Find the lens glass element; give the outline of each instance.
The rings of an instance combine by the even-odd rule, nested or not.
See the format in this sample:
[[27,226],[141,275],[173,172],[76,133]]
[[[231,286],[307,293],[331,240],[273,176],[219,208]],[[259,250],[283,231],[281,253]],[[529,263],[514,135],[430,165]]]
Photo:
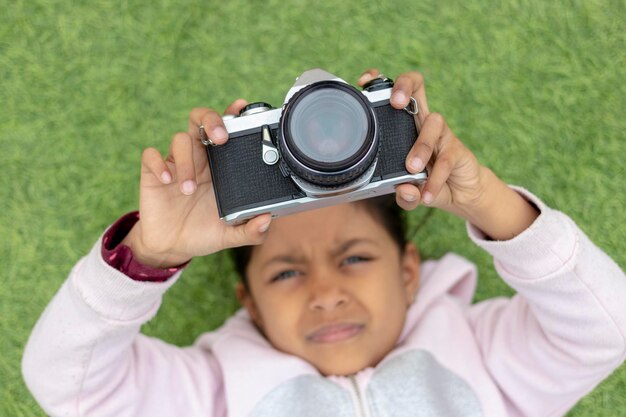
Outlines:
[[362,148],[368,136],[368,116],[363,106],[355,97],[344,91],[334,88],[322,88],[313,91],[301,98],[293,110],[289,122],[289,131],[294,144],[302,154],[315,161],[326,163],[336,163],[350,158]]

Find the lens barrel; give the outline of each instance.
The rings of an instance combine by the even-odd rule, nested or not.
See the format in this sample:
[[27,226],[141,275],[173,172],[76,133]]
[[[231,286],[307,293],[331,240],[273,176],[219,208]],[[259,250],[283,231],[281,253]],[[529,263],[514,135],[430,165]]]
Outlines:
[[374,113],[367,98],[357,89],[345,83],[334,81],[320,81],[309,85],[296,92],[285,106],[280,119],[280,134],[278,140],[279,149],[284,162],[293,174],[318,186],[336,187],[353,181],[366,171],[375,160],[378,152],[378,138]]

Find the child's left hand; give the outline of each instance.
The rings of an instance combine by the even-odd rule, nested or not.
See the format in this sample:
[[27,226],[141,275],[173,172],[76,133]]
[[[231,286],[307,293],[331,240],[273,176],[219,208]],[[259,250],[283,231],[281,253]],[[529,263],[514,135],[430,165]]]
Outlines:
[[[518,234],[531,224],[538,214],[537,210],[518,194],[507,186],[487,168],[480,164],[474,155],[454,134],[447,125],[441,114],[429,112],[422,75],[417,72],[408,72],[397,77],[392,92],[390,103],[394,108],[401,109],[408,105],[411,96],[416,99],[418,108],[416,123],[420,131],[417,139],[406,160],[406,169],[411,173],[417,173],[427,168],[429,176],[425,184],[419,187],[411,184],[401,184],[396,189],[397,204],[406,210],[412,210],[420,204],[440,208],[457,215],[474,224],[494,239],[508,239]],[[379,74],[379,70],[371,69],[365,72],[357,82],[361,86]]]

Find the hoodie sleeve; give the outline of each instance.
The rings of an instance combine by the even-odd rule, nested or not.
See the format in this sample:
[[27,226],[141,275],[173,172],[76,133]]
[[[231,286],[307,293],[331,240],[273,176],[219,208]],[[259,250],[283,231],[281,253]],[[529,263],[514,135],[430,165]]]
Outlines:
[[26,384],[43,409],[51,416],[131,416],[214,415],[219,402],[221,385],[218,368],[210,354],[196,347],[182,348],[139,334],[141,325],[151,319],[159,308],[163,293],[180,278],[180,271],[167,281],[162,283],[134,281],[109,265],[101,258],[101,239],[88,255],[75,266],[67,279],[42,314],[31,334],[22,359],[22,371]]
[[470,307],[469,317],[481,349],[485,364],[505,397],[512,416],[561,416],[621,364],[626,356],[626,277],[618,265],[590,241],[568,216],[545,206],[539,199],[523,189],[515,189],[538,207],[541,214],[529,228],[515,238],[505,242],[490,241],[477,229],[468,224],[468,231],[472,240],[492,255],[497,272],[517,293],[511,300],[501,299],[488,300]]

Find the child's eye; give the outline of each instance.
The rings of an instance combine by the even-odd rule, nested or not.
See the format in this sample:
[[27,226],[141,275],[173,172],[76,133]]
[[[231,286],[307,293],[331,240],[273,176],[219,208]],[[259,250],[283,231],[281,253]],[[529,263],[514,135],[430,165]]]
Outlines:
[[295,270],[289,270],[281,272],[280,273],[274,276],[271,280],[271,282],[275,282],[288,279],[296,276],[300,273],[299,272]]
[[362,262],[366,262],[372,259],[370,258],[369,258],[361,256],[351,256],[347,258],[342,262],[342,265],[348,265]]

